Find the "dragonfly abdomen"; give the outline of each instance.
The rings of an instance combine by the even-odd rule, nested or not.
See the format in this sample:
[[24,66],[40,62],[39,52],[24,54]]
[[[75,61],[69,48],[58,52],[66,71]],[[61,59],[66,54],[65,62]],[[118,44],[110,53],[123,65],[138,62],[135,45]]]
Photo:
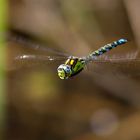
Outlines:
[[120,39],[104,46],[97,50],[93,52],[89,55],[89,58],[94,59],[95,59],[96,56],[99,56],[103,54],[104,53],[105,53],[118,46],[124,44],[128,42],[126,39]]

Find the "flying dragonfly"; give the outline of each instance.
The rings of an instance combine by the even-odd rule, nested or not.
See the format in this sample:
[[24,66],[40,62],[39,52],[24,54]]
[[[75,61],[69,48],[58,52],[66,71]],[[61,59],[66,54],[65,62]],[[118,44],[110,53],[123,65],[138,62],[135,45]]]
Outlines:
[[[118,46],[122,45],[128,42],[128,40],[123,38],[108,44],[107,44],[104,46],[95,51],[91,52],[89,55],[81,57],[74,56],[67,53],[62,53],[53,49],[49,48],[45,46],[40,46],[42,45],[35,44],[24,38],[20,37],[13,37],[13,40],[19,43],[21,43],[34,49],[44,51],[49,51],[58,56],[51,56],[37,55],[33,55],[25,54],[17,56],[15,58],[16,61],[27,60],[25,61],[32,60],[36,61],[39,60],[52,61],[61,60],[65,60],[64,64],[60,64],[57,69],[57,72],[60,79],[67,79],[77,75],[78,74],[85,69],[85,68],[90,62],[94,62],[100,64],[98,65],[102,65],[101,63],[107,64],[112,63],[118,63],[122,62],[126,63],[134,60],[135,61],[139,61],[139,59],[136,59],[132,57],[122,58],[115,58],[111,59],[107,57],[107,56],[102,59],[100,59],[102,55],[117,47]],[[123,64],[122,65],[123,67]]]

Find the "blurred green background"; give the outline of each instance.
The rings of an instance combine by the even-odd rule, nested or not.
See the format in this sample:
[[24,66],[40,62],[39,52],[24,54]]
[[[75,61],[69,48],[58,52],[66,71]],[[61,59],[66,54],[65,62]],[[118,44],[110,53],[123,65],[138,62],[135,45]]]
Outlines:
[[[48,47],[58,49],[63,52],[67,52],[77,56],[84,56],[104,45],[120,38],[128,38],[130,42],[113,50],[106,54],[107,58],[121,59],[129,60],[118,64],[106,63],[96,64],[92,63],[81,73],[75,77],[67,80],[60,80],[57,74],[56,68],[64,61],[28,62],[22,62],[20,61],[15,63],[14,58],[19,55],[26,54],[41,54],[54,56],[54,53],[36,51],[27,45],[10,40],[6,41],[6,51],[7,61],[6,74],[7,82],[6,88],[7,92],[0,99],[1,103],[6,102],[5,108],[6,112],[4,120],[6,128],[5,132],[7,140],[94,140],[139,140],[140,138],[140,89],[140,64],[139,60],[140,34],[140,29],[139,25],[140,21],[139,12],[140,0],[51,0],[9,0],[7,10],[8,14],[7,27],[10,33],[18,35],[26,35],[26,38],[31,39],[39,43],[45,44]],[[5,3],[1,4],[1,10],[6,10]],[[5,17],[1,16],[1,21],[5,21]],[[5,29],[5,22],[1,26]],[[105,59],[106,57],[101,58]]]
[[7,27],[7,2],[3,0],[0,0],[0,139],[3,139],[4,138],[5,130],[5,124],[6,126],[5,122],[6,118],[5,112],[6,114],[6,74],[5,70],[6,64],[6,55],[5,38],[5,34]]

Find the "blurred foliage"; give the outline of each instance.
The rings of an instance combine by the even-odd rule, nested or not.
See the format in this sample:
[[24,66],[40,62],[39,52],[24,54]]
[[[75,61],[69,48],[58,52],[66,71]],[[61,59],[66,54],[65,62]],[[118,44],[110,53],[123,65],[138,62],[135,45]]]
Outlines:
[[5,39],[7,23],[7,1],[3,0],[0,0],[0,139],[3,139],[5,127],[5,112],[6,96],[6,77],[5,79],[6,75],[5,69],[6,67],[6,54]]

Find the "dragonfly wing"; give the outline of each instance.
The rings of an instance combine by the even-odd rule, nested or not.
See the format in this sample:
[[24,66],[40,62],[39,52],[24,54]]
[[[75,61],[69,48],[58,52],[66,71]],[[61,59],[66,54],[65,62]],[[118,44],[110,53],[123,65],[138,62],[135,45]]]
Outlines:
[[69,57],[55,56],[49,56],[39,55],[35,55],[23,54],[25,55],[20,55],[15,57],[15,60],[20,61],[24,60],[24,61],[28,60],[39,61],[55,61],[67,59]]
[[133,55],[133,52],[132,55],[124,55],[120,57],[121,56],[117,56],[109,57],[111,56],[106,56],[106,58],[100,59],[95,60],[89,64],[90,69],[89,67],[90,72],[87,73],[94,78],[92,78],[94,82],[95,83],[102,88],[107,91],[111,96],[112,97],[116,97],[122,101],[126,101],[126,102],[136,106],[140,106],[140,96],[138,91],[140,90],[139,84],[140,84],[139,79],[140,81],[140,60],[139,55]]
[[23,55],[19,55],[15,57],[10,65],[11,67],[11,69],[16,69],[24,67],[40,66],[47,66],[47,67],[51,65],[49,64],[59,64],[64,63],[64,62],[68,57],[57,56],[53,56],[37,55],[33,55],[25,54]]
[[95,83],[103,89],[109,92],[107,93],[111,95],[111,97],[116,97],[122,101],[126,101],[125,102],[133,105],[139,107],[140,105],[140,93],[139,95],[140,87],[139,85],[140,83],[138,80],[138,77],[128,76],[121,73],[120,72],[117,76],[115,75],[117,71],[116,71],[113,73],[110,72],[105,70],[103,75],[89,75],[92,76]]
[[125,55],[121,57],[116,56],[115,58],[115,56],[111,57],[110,55],[110,57],[108,56],[100,58],[97,59],[92,61],[89,65],[89,69],[92,69],[95,73],[100,74],[105,74],[105,71],[107,71],[114,74],[115,75],[125,74],[126,76],[126,74],[132,76],[136,75],[140,75],[140,58],[137,57],[139,56],[133,53],[132,54],[134,55]]
[[32,41],[32,40],[27,38],[20,35],[10,34],[8,37],[8,41],[12,41],[20,44],[27,48],[31,48],[37,51],[46,52],[47,53],[51,53],[55,55],[66,56],[70,56],[70,54],[68,53],[62,52],[55,49],[47,46],[45,45],[41,45],[35,42],[36,41]]

